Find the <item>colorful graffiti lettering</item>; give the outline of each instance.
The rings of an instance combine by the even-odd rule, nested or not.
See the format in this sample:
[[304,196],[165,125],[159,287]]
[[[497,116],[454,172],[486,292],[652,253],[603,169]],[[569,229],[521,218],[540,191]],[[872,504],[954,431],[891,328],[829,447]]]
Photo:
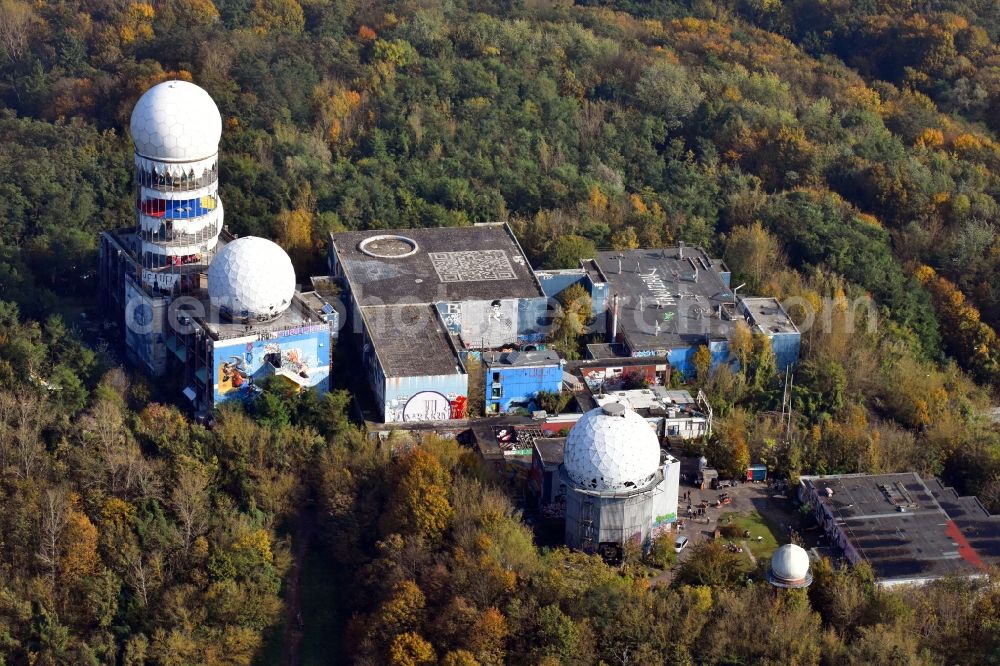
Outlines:
[[671,523],[663,523],[661,524],[655,524],[652,529],[650,533],[650,538],[654,539],[662,535],[671,531]]

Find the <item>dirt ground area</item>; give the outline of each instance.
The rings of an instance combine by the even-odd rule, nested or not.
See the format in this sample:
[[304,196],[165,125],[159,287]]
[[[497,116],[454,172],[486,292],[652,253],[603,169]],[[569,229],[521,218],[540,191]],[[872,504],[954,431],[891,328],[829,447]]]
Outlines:
[[[700,490],[692,483],[697,474],[697,458],[682,459],[682,479],[679,490],[677,535],[686,535],[690,540],[686,549],[679,554],[678,563],[683,562],[692,553],[692,547],[703,541],[713,540],[719,517],[724,514],[747,514],[756,511],[769,526],[779,545],[790,542],[790,530],[801,530],[801,519],[797,508],[782,486],[775,486],[768,483],[745,483],[718,490]],[[676,566],[656,577],[655,584],[667,584],[672,578]],[[717,502],[725,494],[731,499],[729,503],[717,507]],[[743,549],[752,561],[753,556],[749,549]]]

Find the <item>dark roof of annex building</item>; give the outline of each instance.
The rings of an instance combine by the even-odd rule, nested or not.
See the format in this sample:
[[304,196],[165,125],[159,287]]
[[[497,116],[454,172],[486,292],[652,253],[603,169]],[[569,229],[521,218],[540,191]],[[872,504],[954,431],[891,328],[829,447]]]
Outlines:
[[387,378],[417,376],[466,374],[448,333],[439,318],[436,307],[431,305],[362,306],[361,312],[371,337],[375,352]]
[[390,230],[351,231],[330,234],[331,248],[357,301],[362,304],[377,302],[390,304],[407,303],[429,303],[543,297],[542,289],[515,237],[506,224],[480,224],[469,227],[455,227]]
[[1000,562],[1000,516],[992,516],[975,497],[960,497],[954,489],[945,486],[937,479],[927,482],[915,472],[877,475],[846,475],[801,477],[801,484],[814,490],[821,503],[828,508],[840,530],[872,568],[879,579],[887,581],[927,580],[952,575],[975,575],[988,565]]
[[[621,368],[657,366],[665,366],[669,364],[666,356],[647,356],[633,357],[611,356],[605,357],[567,361],[564,367],[567,372],[572,373],[590,368],[604,369],[609,368]],[[588,344],[588,348],[598,346]]]
[[534,439],[534,447],[537,451],[541,462],[546,465],[560,466],[564,460],[566,437],[539,437]]
[[561,360],[558,354],[551,350],[536,350],[532,351],[484,352],[482,357],[484,365],[491,367],[497,366],[516,367],[533,367],[559,365]]
[[720,317],[720,306],[733,304],[733,294],[719,273],[720,264],[699,248],[676,247],[659,249],[639,249],[623,251],[600,251],[594,259],[604,280],[609,286],[609,308],[615,296],[619,297],[618,330],[625,335],[632,349],[649,350],[680,348],[704,343],[707,337],[728,338],[735,324],[726,317]]

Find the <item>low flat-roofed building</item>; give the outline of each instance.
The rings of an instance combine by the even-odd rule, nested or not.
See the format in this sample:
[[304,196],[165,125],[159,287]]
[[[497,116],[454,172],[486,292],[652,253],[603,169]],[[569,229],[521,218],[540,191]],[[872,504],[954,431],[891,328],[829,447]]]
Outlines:
[[482,359],[484,369],[485,393],[485,413],[490,414],[505,413],[517,410],[535,411],[538,407],[536,400],[540,392],[557,393],[561,391],[563,382],[563,372],[561,358],[552,350],[536,350],[532,351],[483,352]]
[[344,276],[355,299],[365,306],[370,299],[379,299],[388,305],[408,299],[421,303],[444,301],[492,300],[500,293],[507,298],[531,298],[545,295],[514,236],[505,224],[482,224],[468,227],[418,228],[413,229],[352,231],[331,234],[333,268],[335,274]]
[[712,412],[706,400],[698,401],[686,390],[671,390],[661,386],[653,386],[646,389],[638,389],[615,391],[593,394],[594,401],[599,406],[617,402],[625,405],[654,425],[660,439],[670,438],[693,439],[711,434],[712,420]]
[[975,497],[962,497],[936,479],[928,482],[913,472],[875,475],[854,474],[800,477],[799,500],[811,504],[818,521],[833,545],[842,550],[846,559],[853,565],[865,561],[871,566],[879,583],[884,586],[919,584],[947,576],[980,576],[987,566],[1000,563],[1000,516],[992,516]]
[[481,453],[499,451],[502,456],[508,459],[529,458],[532,454],[533,443],[538,437],[553,438],[564,436],[579,419],[581,414],[561,414],[539,419],[517,415],[504,415],[471,421],[470,428],[473,440]]
[[[566,371],[578,377],[581,381],[592,392],[623,390],[629,388],[643,388],[666,385],[670,377],[670,367],[665,357],[646,356],[642,357],[625,357],[615,356],[566,362],[565,367]],[[598,345],[587,345],[592,348]]]
[[590,360],[601,360],[623,358],[631,358],[626,347],[620,343],[599,342],[595,343],[588,343],[585,347],[585,359]]
[[[469,227],[355,231],[330,234],[330,277],[338,283],[352,337],[365,359],[373,392],[387,422],[418,419],[441,420],[448,400],[453,419],[466,416],[468,380],[465,370],[440,374],[438,370],[463,364],[452,357],[488,350],[530,350],[545,339],[550,321],[547,299],[518,242],[506,224],[479,224]],[[413,318],[416,314],[436,332],[412,339],[391,329],[400,314]],[[372,329],[369,320],[378,311],[387,315],[381,326]],[[422,393],[418,401],[429,406],[421,414],[414,401],[409,409],[403,403]],[[385,362],[397,366],[398,371],[384,367]],[[409,368],[402,358],[409,357]],[[394,363],[389,357],[400,356]]]
[[[687,375],[694,373],[693,356],[700,346],[707,346],[712,355],[713,365],[735,362],[728,346],[738,319],[747,319],[747,314],[738,310],[739,299],[730,288],[730,271],[721,260],[711,258],[700,248],[682,247],[599,252],[591,259],[581,260],[581,284],[591,289],[594,300],[602,304],[596,328],[605,330],[611,347],[591,352],[604,355],[614,348],[614,353],[630,356],[666,356],[673,369]],[[797,361],[799,334],[785,314],[785,320],[792,330],[782,331],[781,348],[777,350],[779,370]],[[565,283],[569,278],[562,272],[546,276],[542,283],[553,283],[546,293],[555,293],[554,287]],[[760,310],[756,305],[750,304],[749,311]],[[766,332],[773,341],[775,333]]]
[[716,362],[727,362],[729,357],[728,338],[733,323],[718,316],[721,307],[733,303],[733,294],[713,265],[712,260],[700,248],[672,248],[598,252],[594,260],[609,286],[608,303],[612,341],[624,343],[630,356],[643,355],[667,356],[672,366],[688,375],[692,367],[691,356],[700,345],[708,345]]
[[801,335],[798,329],[779,301],[771,297],[748,297],[739,299],[738,311],[743,315],[753,331],[770,337],[778,368],[780,369],[796,362],[799,356]]
[[362,359],[376,400],[385,422],[412,421],[439,421],[464,418],[467,410],[468,376],[458,352],[433,305],[362,306],[360,313],[364,323],[364,340],[362,346]]

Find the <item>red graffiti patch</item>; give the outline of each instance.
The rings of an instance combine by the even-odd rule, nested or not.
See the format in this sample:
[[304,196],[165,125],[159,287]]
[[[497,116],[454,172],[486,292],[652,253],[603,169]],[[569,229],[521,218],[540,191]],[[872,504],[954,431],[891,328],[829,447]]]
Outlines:
[[969,543],[957,525],[953,520],[947,521],[946,534],[958,544],[959,554],[962,559],[981,570],[985,570],[985,566],[979,555]]

